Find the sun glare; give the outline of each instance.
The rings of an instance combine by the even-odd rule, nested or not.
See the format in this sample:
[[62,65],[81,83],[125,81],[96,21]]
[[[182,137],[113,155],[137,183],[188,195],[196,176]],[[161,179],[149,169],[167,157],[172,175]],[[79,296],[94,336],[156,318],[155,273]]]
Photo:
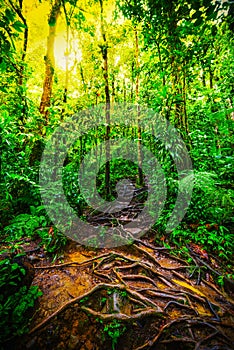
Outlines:
[[68,68],[69,70],[73,68],[75,68],[76,64],[77,63],[81,61],[82,57],[82,53],[79,47],[77,39],[70,39],[69,43],[68,52],[69,53],[65,52],[67,51],[65,35],[64,33],[60,33],[62,34],[58,34],[55,40],[55,44],[54,51],[56,65],[62,70],[66,70],[66,61],[68,58]]

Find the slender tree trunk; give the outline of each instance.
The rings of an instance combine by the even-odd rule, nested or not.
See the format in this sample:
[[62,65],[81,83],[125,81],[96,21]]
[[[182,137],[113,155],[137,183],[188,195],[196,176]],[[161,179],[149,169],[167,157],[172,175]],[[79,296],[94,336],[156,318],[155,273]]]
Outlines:
[[51,101],[53,83],[54,71],[55,67],[54,46],[55,39],[56,35],[57,20],[60,13],[61,4],[61,0],[56,0],[53,5],[50,13],[48,22],[49,26],[49,32],[47,40],[47,50],[45,58],[44,57],[45,63],[45,75],[43,87],[43,91],[41,99],[40,107],[39,109],[41,114],[45,116],[46,122],[47,124],[48,120],[49,113],[48,108],[50,107]]
[[67,102],[68,87],[69,81],[69,40],[70,28],[69,23],[66,19],[66,43],[65,60],[65,80],[64,84],[63,101],[63,106],[61,115],[61,119],[62,121],[64,116],[65,110],[65,106]]
[[114,106],[115,100],[115,79],[114,81],[115,78],[113,74],[112,79],[112,106]]
[[142,132],[140,124],[140,108],[138,104],[139,100],[139,48],[138,33],[136,28],[134,28],[135,36],[135,57],[136,77],[136,84],[135,86],[137,110],[138,117],[137,124],[137,145],[138,165],[138,185],[141,186],[143,185],[143,181],[142,162],[142,149],[141,145],[142,137]]
[[67,103],[67,99],[69,80],[69,56],[70,52],[69,51],[70,31],[70,27],[71,19],[73,15],[74,10],[76,6],[76,0],[72,7],[71,9],[72,10],[68,12],[66,8],[66,5],[64,0],[62,0],[62,3],[65,17],[66,23],[66,41],[65,64],[65,78],[64,89],[63,102],[64,106],[62,112],[62,116],[64,115],[65,109],[65,104]]
[[134,84],[134,75],[135,65],[134,61],[132,61],[131,70],[131,87],[130,96],[130,100],[133,104],[134,101],[133,100]]
[[174,55],[171,58],[172,79],[172,88],[174,100],[175,108],[175,114],[174,123],[176,128],[181,128],[183,124],[182,117],[182,107],[181,109],[182,101],[182,93],[180,88],[181,84],[179,73],[179,71],[181,68],[176,61],[176,59]]
[[[110,159],[110,146],[108,141],[110,140],[110,93],[109,89],[108,70],[108,45],[105,32],[104,25],[103,4],[103,0],[99,0],[101,13],[101,30],[103,41],[103,46],[102,44],[101,49],[103,60],[103,74],[105,85],[105,93],[106,105],[105,109],[106,123],[106,133],[105,135],[106,147],[105,151],[106,155],[106,159]],[[109,198],[111,193],[110,184],[110,164],[109,160],[107,160],[105,166],[105,190],[107,198]]]
[[124,106],[126,103],[126,86],[125,77],[123,80],[123,96]]
[[171,67],[171,75],[172,87],[173,103],[175,107],[174,112],[174,124],[176,128],[181,128],[183,125],[183,109],[182,105],[183,105],[182,91],[181,86],[182,88],[181,72],[180,74],[181,68],[180,57],[174,53],[177,51],[181,44],[177,34],[177,20],[175,16],[175,4],[172,0],[170,3],[170,8],[168,12],[168,16],[172,19],[169,26],[168,33],[168,37],[170,41],[169,46],[169,50],[171,53],[170,61]]
[[209,73],[210,85],[210,89],[213,89],[213,72],[211,67],[209,67]]
[[186,76],[186,70],[185,65],[187,64],[184,64],[183,71],[183,85],[182,89],[183,97],[183,125],[187,136],[189,133],[188,117],[187,114],[187,93]]
[[203,68],[202,75],[202,81],[203,87],[206,87],[206,77],[204,69]]
[[161,51],[159,42],[157,39],[156,43],[158,52],[158,56],[160,65],[160,68],[162,75],[163,86],[167,85],[166,84],[166,82],[164,72],[163,64],[161,55]]
[[10,7],[13,9],[18,16],[21,21],[24,25],[24,29],[23,46],[20,65],[18,73],[18,90],[19,96],[21,100],[22,109],[20,119],[23,124],[24,120],[24,116],[27,115],[28,108],[27,103],[26,94],[24,88],[24,83],[25,63],[25,58],[27,53],[28,39],[28,27],[26,19],[23,14],[23,0],[19,0],[17,5],[11,0],[9,0]]
[[80,75],[81,77],[84,90],[85,94],[86,93],[86,89],[87,91],[84,75],[83,68],[81,63],[81,61],[79,65],[80,69]]
[[65,61],[65,78],[64,89],[64,93],[63,100],[64,104],[67,103],[67,96],[69,80],[69,39],[70,29],[69,25],[67,25],[66,32],[66,44]]

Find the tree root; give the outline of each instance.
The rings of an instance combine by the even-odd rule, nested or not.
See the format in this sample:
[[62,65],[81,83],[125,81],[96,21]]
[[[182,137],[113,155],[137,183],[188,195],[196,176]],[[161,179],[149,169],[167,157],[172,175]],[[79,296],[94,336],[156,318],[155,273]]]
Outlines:
[[[214,331],[210,337],[210,338],[216,336],[216,335],[220,335],[227,341],[231,342],[231,341],[223,332],[219,330],[213,325],[207,322],[205,322],[200,319],[191,319],[187,317],[183,317],[171,321],[167,323],[163,326],[155,337],[151,340],[149,340],[142,345],[134,349],[134,350],[138,350],[149,349],[154,345],[156,345],[159,341],[165,330],[171,327],[172,325],[184,322],[188,323],[185,325],[188,326],[192,326],[190,325],[196,326],[200,326],[204,328],[204,326],[205,326],[214,330],[215,332]],[[178,338],[173,338],[166,341],[168,342],[183,341],[183,337],[181,338],[182,337]],[[209,339],[207,338],[209,337],[204,337],[200,342],[202,342]],[[195,341],[194,341],[193,337],[192,339],[191,337],[191,342],[200,343]],[[199,349],[199,346],[195,348]],[[160,341],[163,342],[163,340]]]
[[[100,283],[96,285],[89,291],[66,302],[53,313],[30,330],[30,335],[40,330],[66,309],[74,306],[79,311],[84,313],[88,316],[107,322],[117,320],[129,323],[147,317],[155,317],[164,321],[154,325],[157,334],[152,335],[152,339],[148,340],[142,345],[135,348],[134,350],[149,349],[160,343],[165,344],[182,342],[194,344],[194,350],[198,350],[203,343],[215,337],[222,337],[225,341],[229,341],[228,337],[222,332],[222,323],[213,305],[199,288],[195,288],[193,283],[185,275],[189,271],[177,272],[181,270],[191,268],[184,260],[172,256],[167,252],[163,251],[163,255],[169,255],[173,265],[173,259],[178,262],[175,266],[164,267],[157,260],[158,249],[138,239],[131,246],[135,251],[131,250],[132,256],[114,251],[109,252],[81,262],[70,262],[58,265],[34,267],[39,270],[78,266],[89,269]],[[215,286],[201,279],[201,262],[193,254],[194,270],[190,275],[191,279],[198,268],[198,275],[196,283],[204,282],[220,296],[224,296]],[[180,325],[181,334],[166,332],[171,326],[173,330]],[[203,338],[196,339],[199,328],[203,329]],[[150,287],[139,288],[139,280],[146,284],[150,283]],[[221,302],[216,303],[223,311],[228,306],[223,306]],[[208,321],[201,320],[205,309]],[[118,308],[112,308],[112,303],[117,299]],[[196,307],[196,303],[200,306],[202,311]],[[170,318],[179,317],[170,321]],[[187,311],[187,316],[182,315]],[[85,298],[89,299],[87,304]],[[172,305],[173,310],[169,309]],[[174,312],[176,307],[176,315]]]
[[67,308],[71,306],[76,303],[80,302],[82,299],[90,296],[95,292],[102,289],[112,288],[116,288],[122,290],[124,290],[123,286],[119,284],[115,285],[109,284],[99,284],[95,286],[94,286],[91,290],[73,299],[68,301],[64,304],[58,309],[45,319],[28,332],[31,334],[37,331],[43,327],[50,321],[57,316],[63,311]]
[[81,306],[80,309],[88,314],[93,315],[91,316],[97,317],[104,321],[112,321],[116,319],[119,320],[123,321],[127,321],[138,320],[144,317],[154,316],[158,316],[159,316],[159,314],[161,319],[161,315],[154,309],[148,309],[139,313],[129,316],[125,314],[119,313],[107,314],[103,314],[87,307],[83,306]]
[[[124,285],[120,284],[112,285],[114,284],[99,284],[94,287],[88,292],[80,296],[68,301],[64,304],[57,310],[37,325],[32,329],[30,330],[29,334],[31,334],[37,331],[48,324],[51,320],[57,316],[63,311],[69,307],[77,303],[78,303],[83,299],[89,297],[95,292],[99,290],[108,289],[114,289],[112,290],[118,289],[122,291],[125,291],[137,301],[139,300],[142,304],[146,306],[148,305],[150,308],[150,314],[158,315],[162,313],[162,311],[157,304],[156,304],[149,299],[130,289]],[[89,308],[84,307],[80,307],[80,309],[88,311],[92,314]],[[127,318],[131,319],[132,316],[129,316],[125,315],[127,320]],[[93,309],[93,314],[97,313]],[[111,314],[114,318],[116,314]],[[99,312],[97,312],[99,315],[103,315]]]
[[99,268],[104,264],[112,261],[117,258],[117,259],[125,261],[132,263],[135,263],[136,261],[137,260],[128,257],[123,254],[114,252],[105,255],[103,259],[95,266],[95,270],[101,269]]
[[179,308],[183,308],[193,311],[196,316],[198,316],[198,312],[192,307],[187,305],[182,304],[176,301],[169,301],[164,308],[163,311],[167,311],[165,310],[171,305],[175,305],[179,307]]
[[123,275],[122,278],[123,280],[127,279],[128,280],[140,280],[144,281],[143,280],[149,283],[155,285],[153,286],[157,287],[156,283],[150,278],[146,276],[140,275],[130,274],[132,275]]
[[137,261],[131,265],[125,266],[119,266],[118,268],[119,270],[130,269],[136,267],[141,267],[147,271],[149,271],[165,284],[170,287],[172,287],[172,284],[170,280],[169,280],[162,274],[156,270],[154,268],[150,267],[144,263]]
[[149,294],[154,297],[161,298],[165,299],[166,298],[175,300],[179,302],[182,301],[185,303],[187,301],[187,297],[181,298],[177,296],[173,294],[175,293],[163,292],[159,291],[159,290],[148,288],[143,288],[136,291],[141,292],[147,292],[145,293]]
[[197,342],[194,350],[199,350],[201,344],[207,341],[208,340],[209,340],[219,334],[219,331],[218,330],[213,333],[204,338]]
[[109,255],[109,253],[106,253],[99,256],[86,260],[82,262],[69,262],[61,264],[45,266],[35,266],[34,269],[41,270],[48,269],[61,268],[66,267],[81,266],[88,265],[93,262],[101,258],[103,258]]
[[140,247],[135,244],[133,244],[133,246],[134,248],[142,253],[150,260],[156,265],[162,268],[162,266],[160,264],[153,255],[152,255],[147,251]]

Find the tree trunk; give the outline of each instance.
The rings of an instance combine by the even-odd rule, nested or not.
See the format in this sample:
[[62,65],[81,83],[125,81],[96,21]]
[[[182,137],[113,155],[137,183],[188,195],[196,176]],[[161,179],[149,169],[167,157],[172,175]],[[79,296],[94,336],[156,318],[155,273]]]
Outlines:
[[23,48],[22,52],[20,65],[18,73],[18,93],[21,100],[22,109],[20,119],[23,124],[24,120],[24,116],[28,114],[27,113],[28,109],[26,96],[25,91],[23,87],[24,83],[25,60],[25,59],[27,51],[28,41],[28,27],[26,19],[23,14],[23,0],[18,0],[18,5],[16,4],[11,0],[9,0],[9,3],[12,9],[13,9],[20,19],[24,26]]
[[206,88],[206,77],[204,69],[203,68],[202,75],[202,83],[204,88]]
[[65,64],[66,62],[65,69],[65,80],[64,87],[63,102],[62,119],[65,111],[65,106],[67,102],[67,98],[69,81],[69,54],[70,54],[69,50],[70,30],[70,26],[71,20],[76,6],[76,2],[78,1],[75,1],[69,12],[68,12],[66,8],[65,2],[66,1],[62,0],[62,3],[65,17],[66,23],[66,41]]
[[185,130],[187,136],[189,133],[188,117],[187,114],[187,93],[186,76],[186,64],[184,64],[183,71],[183,85],[182,89],[183,95],[183,126]]
[[[106,35],[104,27],[103,6],[103,0],[99,0],[101,13],[101,30],[103,41],[103,45],[99,46],[101,47],[101,49],[103,60],[103,74],[105,85],[105,91],[106,107],[105,111],[106,119],[106,133],[105,135],[106,147],[105,151],[106,155],[106,159],[110,159],[110,146],[108,140],[109,142],[110,136],[110,93],[109,89],[108,72],[108,45],[106,37]],[[109,198],[111,193],[110,184],[110,162],[106,160],[105,169],[105,190],[107,198]]]
[[171,68],[171,75],[172,89],[173,103],[175,107],[174,110],[174,126],[179,129],[183,127],[183,94],[182,89],[183,83],[181,77],[181,60],[180,56],[175,53],[180,48],[181,44],[177,32],[177,20],[175,15],[176,11],[174,2],[170,2],[170,8],[167,16],[172,19],[169,24],[168,33],[168,38],[170,39],[169,44],[169,51],[171,54],[170,60]]
[[134,76],[135,64],[133,59],[131,67],[131,86],[130,95],[130,99],[131,103],[135,102],[133,100],[134,84]]
[[112,108],[114,106],[115,100],[115,79],[114,81],[115,78],[113,74],[112,79]]
[[209,67],[209,75],[210,85],[210,89],[213,89],[213,72],[211,67]]
[[156,43],[158,52],[158,56],[160,65],[160,69],[162,74],[162,78],[163,86],[167,85],[166,84],[166,82],[165,77],[163,64],[161,55],[161,51],[159,42],[157,39]]
[[135,86],[137,110],[138,117],[137,124],[137,145],[138,165],[138,185],[141,186],[143,185],[143,181],[142,162],[142,153],[141,144],[142,136],[142,132],[140,124],[140,109],[138,104],[139,100],[139,48],[138,33],[136,27],[134,28],[135,36],[135,57],[136,77],[136,84]]
[[51,101],[53,83],[54,71],[55,67],[54,46],[55,39],[56,35],[56,31],[57,21],[59,14],[60,14],[61,0],[56,0],[52,7],[49,17],[48,21],[49,27],[49,32],[47,40],[47,50],[45,58],[44,56],[45,64],[45,76],[44,80],[43,91],[41,99],[40,107],[39,109],[41,114],[45,116],[47,125],[49,112],[48,109],[50,107]]
[[182,100],[182,94],[180,89],[179,86],[181,86],[180,78],[179,74],[179,70],[181,69],[176,61],[176,60],[175,56],[172,56],[171,58],[171,62],[172,78],[171,76],[172,82],[172,88],[174,101],[175,107],[175,111],[174,124],[176,128],[181,128],[183,124],[182,119],[182,110],[181,106]]
[[126,86],[125,77],[123,80],[123,96],[124,106],[126,103]]
[[80,69],[80,73],[82,81],[84,92],[86,93],[87,88],[86,85],[84,75],[82,64],[81,61],[79,65]]
[[69,76],[69,40],[70,28],[68,24],[67,23],[66,34],[66,44],[65,61],[65,75],[64,92],[63,101],[65,105],[67,102],[67,94],[68,90]]

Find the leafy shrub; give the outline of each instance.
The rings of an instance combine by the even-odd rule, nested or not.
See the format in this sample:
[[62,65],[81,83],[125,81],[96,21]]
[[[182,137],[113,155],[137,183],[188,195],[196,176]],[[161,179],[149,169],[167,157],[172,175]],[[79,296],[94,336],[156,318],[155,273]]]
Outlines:
[[194,222],[202,220],[206,220],[206,222],[215,222],[220,225],[223,225],[232,221],[232,213],[234,205],[234,191],[231,189],[227,189],[222,187],[222,182],[220,182],[217,174],[213,172],[201,172],[195,171],[195,183],[192,197],[189,209],[186,216],[186,220],[190,222]]
[[37,208],[31,206],[31,214],[21,214],[12,219],[9,225],[2,230],[5,241],[9,242],[21,239],[23,237],[29,237],[34,238],[37,234],[41,239],[41,244],[48,253],[54,254],[63,248],[67,242],[67,238],[63,234],[59,232],[50,225],[51,223],[44,212],[44,208],[45,207],[41,206]]
[[24,278],[26,274],[26,270],[21,266],[11,261],[9,257],[0,261],[0,343],[9,340],[15,336],[19,336],[27,332],[30,319],[30,312],[33,308],[38,297],[42,295],[37,286],[30,286],[24,285]]
[[191,242],[202,245],[208,252],[212,252],[216,251],[220,257],[227,261],[228,261],[232,258],[234,247],[233,236],[226,227],[221,226],[216,229],[211,229],[208,227],[212,225],[202,224],[204,225],[198,226],[195,230],[191,230],[188,228],[186,228],[181,225],[174,230],[171,234],[171,239],[174,243],[180,247],[185,245],[187,243],[191,243]]

